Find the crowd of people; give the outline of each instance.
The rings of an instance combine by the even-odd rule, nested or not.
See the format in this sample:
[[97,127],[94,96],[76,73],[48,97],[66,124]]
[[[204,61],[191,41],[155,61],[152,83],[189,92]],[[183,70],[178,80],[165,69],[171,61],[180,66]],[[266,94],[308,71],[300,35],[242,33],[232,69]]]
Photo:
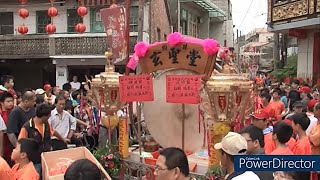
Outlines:
[[[278,172],[260,171],[256,172],[250,171],[239,172],[234,170],[234,159],[236,155],[320,155],[320,110],[319,93],[317,88],[312,88],[307,84],[301,84],[298,80],[294,80],[290,85],[282,83],[274,87],[270,88],[271,82],[267,85],[259,89],[258,96],[254,99],[255,105],[255,111],[250,116],[250,123],[244,127],[238,132],[230,132],[218,143],[214,145],[215,149],[220,151],[221,165],[226,174],[225,179],[230,180],[248,179],[253,180],[319,180],[319,172],[290,172],[276,171]],[[159,179],[188,179],[189,173],[187,158],[183,151],[175,148],[164,149],[160,154],[158,159],[155,173]]]
[[75,76],[72,82],[64,84],[62,88],[54,87],[47,83],[42,88],[36,89],[26,89],[21,93],[14,91],[14,77],[7,75],[1,77],[0,96],[0,179],[37,180],[41,177],[41,153],[44,152],[67,149],[68,145],[77,146],[84,146],[83,137],[85,132],[97,138],[96,129],[100,127],[97,120],[95,107],[91,105],[93,103],[87,95],[87,89],[77,81]]

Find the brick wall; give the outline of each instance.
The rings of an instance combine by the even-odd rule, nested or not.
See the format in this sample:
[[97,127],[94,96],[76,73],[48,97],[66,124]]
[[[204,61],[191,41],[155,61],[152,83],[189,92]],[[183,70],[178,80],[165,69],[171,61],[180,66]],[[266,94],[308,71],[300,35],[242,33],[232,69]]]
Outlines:
[[166,1],[164,0],[152,0],[151,3],[151,15],[150,20],[151,26],[151,43],[159,41],[163,41],[167,38],[165,36],[169,35],[170,33],[170,24],[169,17],[166,10],[166,4],[165,6]]

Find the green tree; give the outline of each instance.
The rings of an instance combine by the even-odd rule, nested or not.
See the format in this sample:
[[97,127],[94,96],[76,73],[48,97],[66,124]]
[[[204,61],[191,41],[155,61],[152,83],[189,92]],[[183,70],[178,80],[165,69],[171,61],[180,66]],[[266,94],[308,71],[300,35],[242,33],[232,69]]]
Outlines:
[[287,64],[283,69],[279,69],[272,72],[271,74],[277,78],[278,80],[282,80],[283,78],[288,77],[292,78],[296,76],[297,74],[297,64],[298,56],[299,55],[295,54],[290,56],[287,58]]

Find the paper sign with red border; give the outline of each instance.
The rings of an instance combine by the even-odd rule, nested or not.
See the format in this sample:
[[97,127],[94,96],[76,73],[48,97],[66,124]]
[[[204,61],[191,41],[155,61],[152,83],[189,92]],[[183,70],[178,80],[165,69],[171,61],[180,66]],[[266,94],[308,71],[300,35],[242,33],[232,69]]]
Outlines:
[[154,100],[153,87],[152,75],[135,75],[131,76],[123,76],[119,77],[119,83],[120,89],[119,87],[120,93],[120,101],[123,102],[145,101],[152,101]]
[[192,104],[196,104],[200,103],[200,93],[199,93],[201,86],[201,76],[195,75],[167,75],[166,78],[166,101],[170,103]]

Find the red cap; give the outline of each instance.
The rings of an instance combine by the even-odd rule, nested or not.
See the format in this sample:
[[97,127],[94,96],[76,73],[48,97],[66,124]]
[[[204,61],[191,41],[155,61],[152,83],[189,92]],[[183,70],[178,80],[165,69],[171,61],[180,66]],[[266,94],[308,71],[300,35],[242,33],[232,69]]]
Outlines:
[[301,93],[310,93],[311,91],[312,90],[308,87],[306,86],[302,86],[304,87],[299,88],[298,92]]
[[252,114],[250,115],[257,119],[268,119],[270,117],[268,113],[263,109],[258,109]]
[[309,110],[310,108],[310,110],[314,108],[315,104],[319,102],[318,101],[314,99],[312,99],[308,102],[307,106]]
[[45,91],[50,90],[52,88],[50,84],[45,84],[43,88]]

